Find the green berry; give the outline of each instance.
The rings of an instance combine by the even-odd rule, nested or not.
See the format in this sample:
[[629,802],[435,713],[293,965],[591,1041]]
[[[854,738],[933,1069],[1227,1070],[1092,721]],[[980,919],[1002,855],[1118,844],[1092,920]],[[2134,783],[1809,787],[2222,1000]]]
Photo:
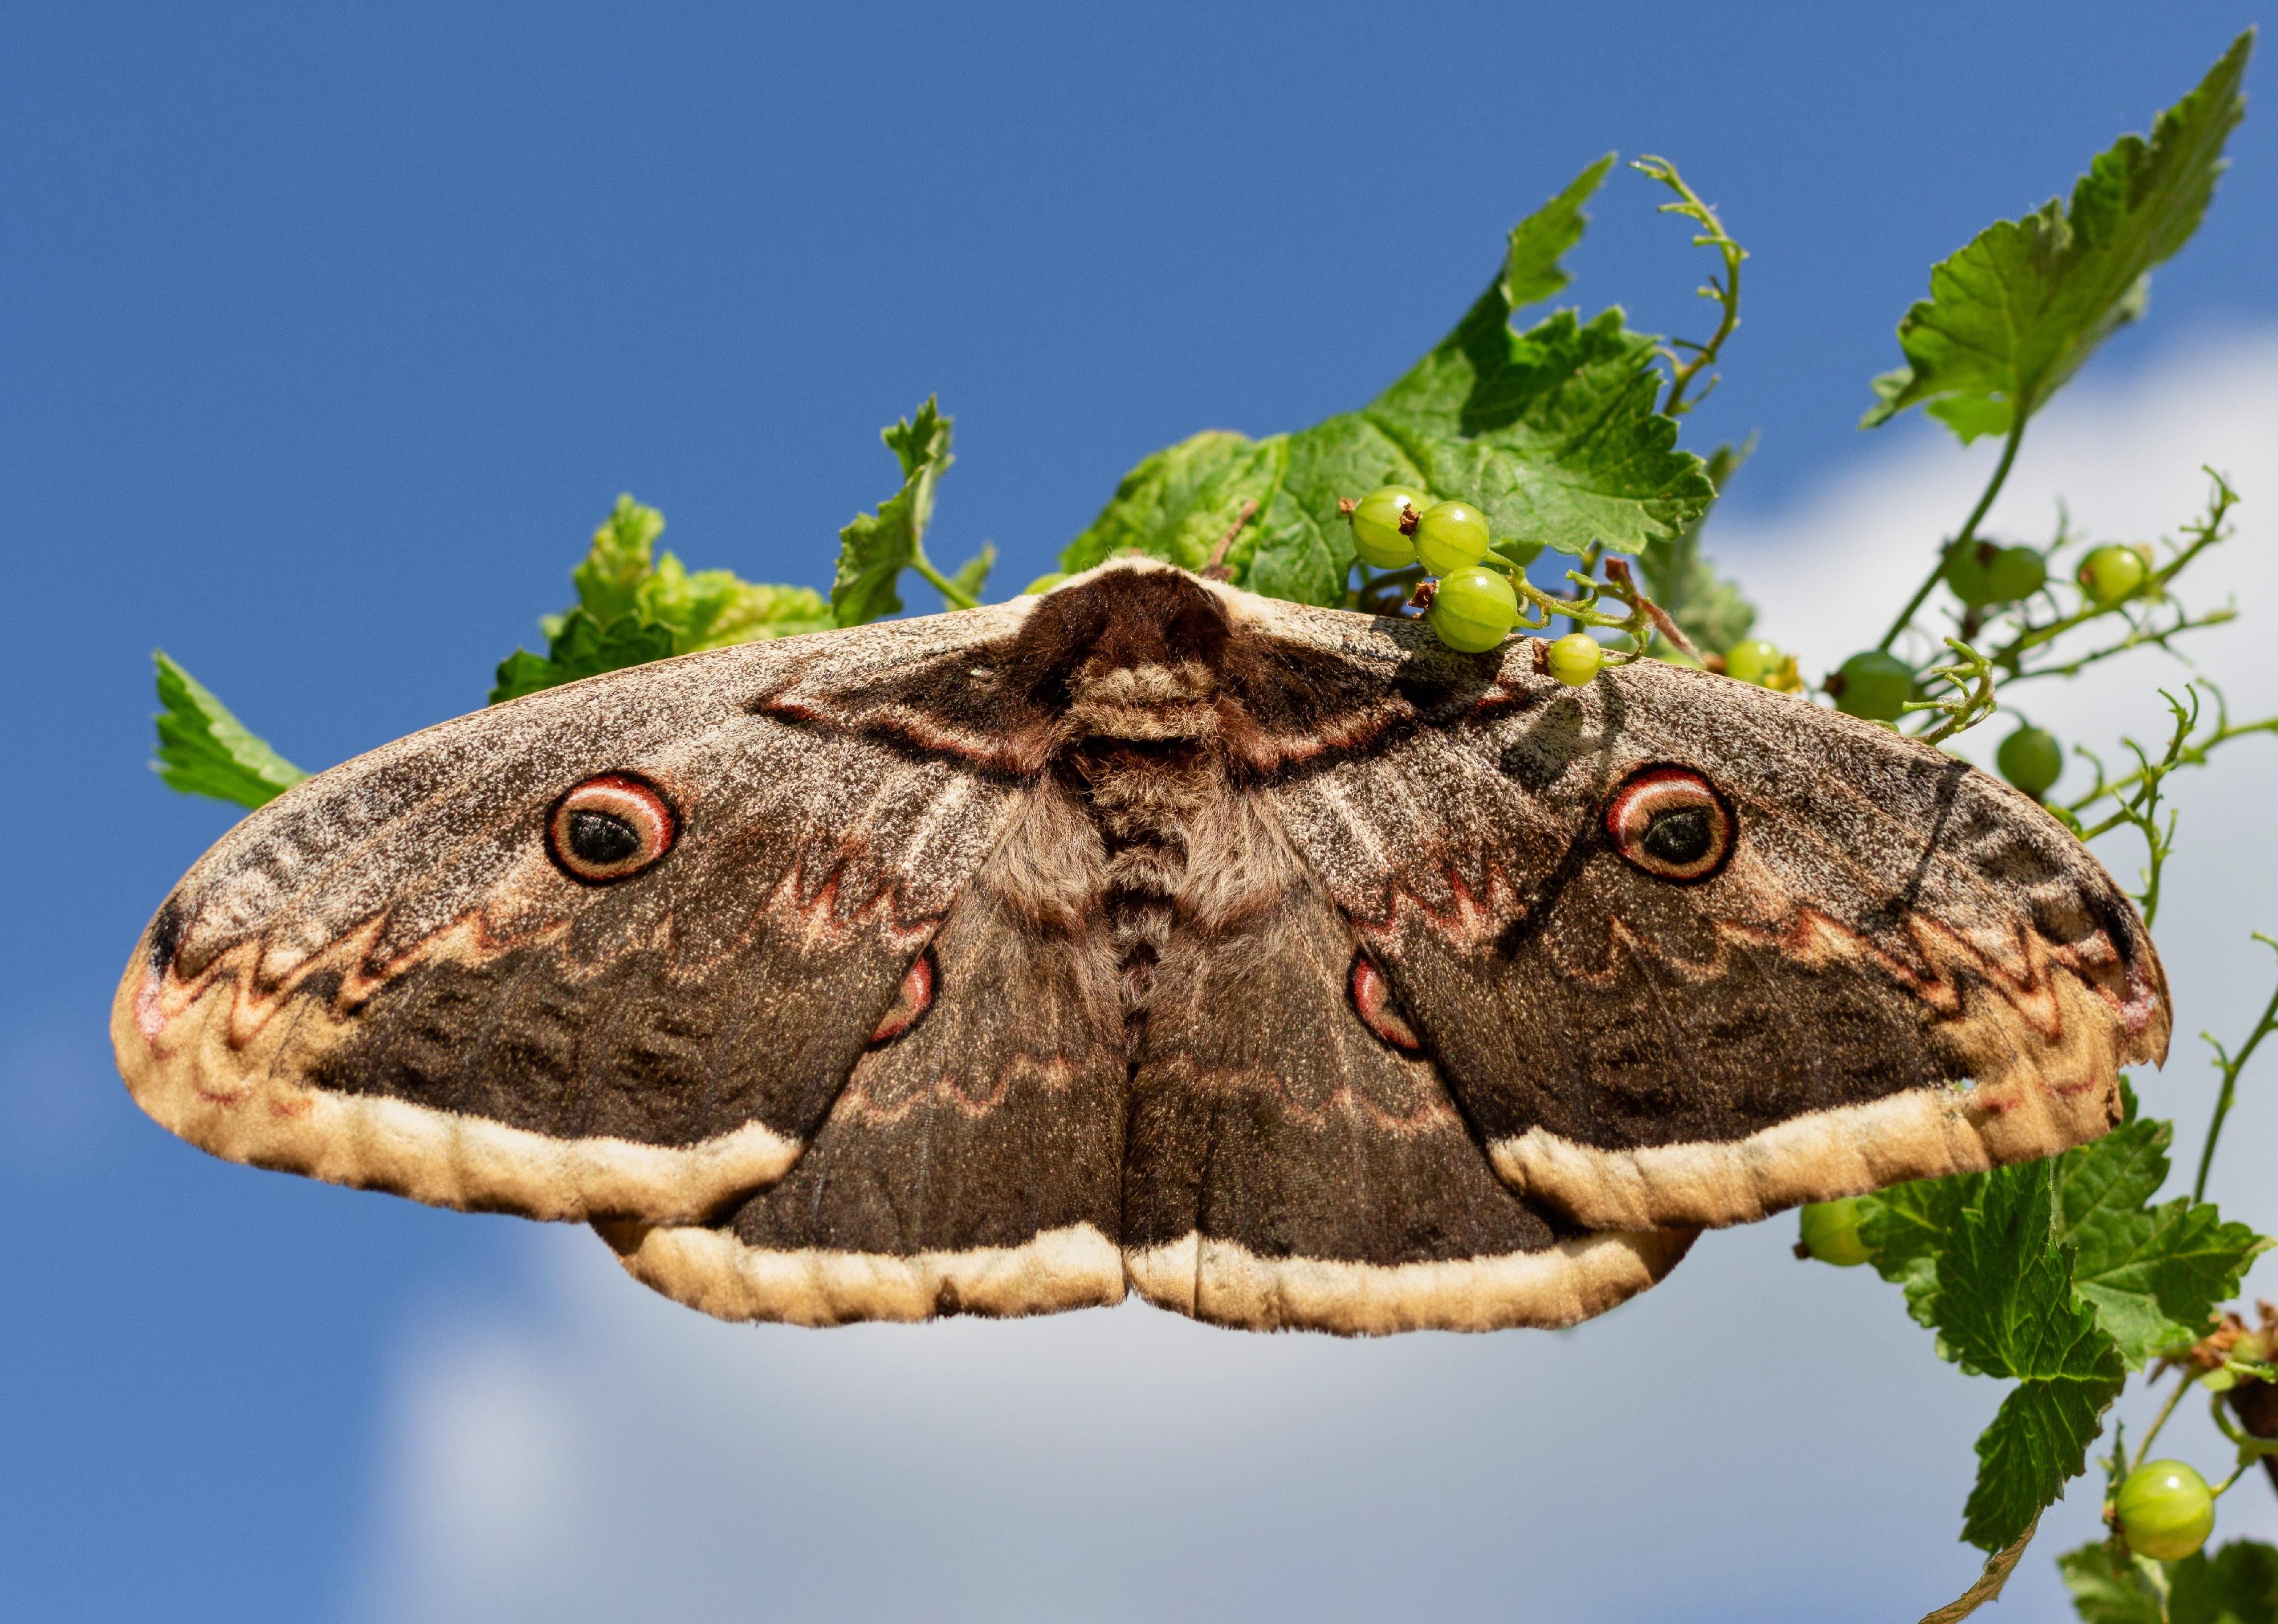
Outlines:
[[1603,648],[1594,638],[1578,631],[1563,637],[1550,643],[1547,654],[1548,673],[1560,682],[1571,687],[1584,686],[1594,678],[1602,665]]
[[1040,595],[1051,590],[1067,578],[1066,572],[1051,572],[1038,577],[1030,583],[1023,591],[1023,595]]
[[2017,601],[2040,591],[2046,579],[2045,562],[2039,553],[2027,546],[1997,547],[1990,542],[1979,542],[1949,551],[1944,574],[1950,590],[1966,606],[1976,608]]
[[1854,1267],[1871,1261],[1872,1254],[1859,1233],[1861,1213],[1859,1198],[1850,1197],[1831,1201],[1808,1204],[1800,1210],[1800,1242],[1814,1259],[1839,1267]]
[[1414,536],[1416,554],[1428,574],[1443,576],[1479,562],[1489,550],[1490,534],[1487,521],[1478,509],[1466,503],[1450,500],[1438,503],[1423,512]]
[[2129,1547],[2137,1553],[2160,1560],[2178,1560],[2199,1551],[2213,1530],[2215,1519],[2214,1498],[2202,1476],[2187,1463],[2164,1459],[2141,1466],[2129,1475],[2115,1497],[2114,1510]]
[[1372,492],[1357,505],[1350,516],[1354,548],[1362,560],[1377,568],[1395,568],[1416,563],[1418,551],[1411,533],[1423,513],[1432,505],[1428,495],[1406,486],[1387,485]]
[[1426,618],[1432,629],[1444,644],[1461,652],[1480,652],[1494,648],[1508,635],[1518,618],[1517,595],[1509,579],[1495,571],[1473,566],[1456,569],[1438,582]]
[[2114,604],[2136,594],[2143,586],[2150,573],[2142,554],[2124,546],[2107,545],[2091,550],[2080,565],[2077,579],[2083,591],[2098,606]]
[[1952,547],[1947,553],[1944,573],[1946,584],[1961,604],[1972,607],[1982,607],[1998,600],[1991,576],[1991,565],[1999,551],[1990,543],[1980,542]]
[[2048,731],[2030,725],[2019,728],[2004,740],[1997,752],[1996,764],[2002,776],[2012,785],[2039,799],[2056,783],[2063,770],[2063,755],[2059,741]]
[[1836,698],[1838,708],[1846,713],[1874,721],[1894,721],[1903,713],[1902,706],[1912,696],[1915,676],[1911,667],[1894,656],[1877,649],[1854,654],[1845,661],[1827,687]]
[[2030,547],[2019,545],[2001,548],[1987,568],[1986,574],[1997,603],[2013,603],[2028,598],[2042,590],[2046,581],[2046,562],[2038,552]]
[[1768,685],[1769,680],[1778,675],[1785,658],[1777,645],[1759,638],[1737,643],[1724,652],[1725,675],[1742,682],[1756,685]]

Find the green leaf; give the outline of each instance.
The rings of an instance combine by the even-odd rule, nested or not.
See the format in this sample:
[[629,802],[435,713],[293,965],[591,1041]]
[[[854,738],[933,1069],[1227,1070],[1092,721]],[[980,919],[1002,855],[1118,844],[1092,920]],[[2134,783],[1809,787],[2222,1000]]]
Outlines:
[[2123,1384],[2126,1368],[2092,1312],[2073,1297],[2069,1257],[2058,1242],[2053,1170],[2046,1162],[1998,1170],[1984,1178],[1976,1199],[1965,1203],[1938,1260],[1937,1313],[1941,1331],[1966,1368],[2019,1381],[1977,1444],[1980,1473],[1965,1509],[1964,1540],[1990,1552],[2007,1545],[2084,1466],[2086,1448],[2101,1429],[2102,1415]]
[[984,543],[979,553],[961,566],[952,576],[952,583],[966,597],[978,601],[997,559],[997,550],[992,544]]
[[212,694],[162,651],[154,651],[157,697],[163,708],[155,719],[157,742],[152,766],[169,788],[256,808],[310,775],[288,761],[248,728]]
[[580,606],[602,625],[633,613],[640,587],[651,572],[653,546],[666,527],[660,511],[636,502],[630,493],[621,493],[611,515],[594,532],[587,558],[572,571]]
[[1593,196],[1617,160],[1617,155],[1610,152],[1584,170],[1567,187],[1510,230],[1500,289],[1504,304],[1515,310],[1551,298],[1570,284],[1572,278],[1559,260],[1579,242],[1589,218],[1581,207]]
[[[1982,1196],[1983,1175],[1969,1175],[1942,1179],[1915,1181],[1859,1198],[1861,1240],[1870,1249],[1872,1263],[1884,1278],[1902,1288],[1910,1317],[1933,1331],[1939,1326],[1938,1255],[1958,1228],[1963,1206]],[[1952,1360],[1957,1356],[1942,1338],[1938,1346],[1940,1356]]]
[[1677,424],[1654,409],[1660,393],[1657,339],[1629,331],[1618,307],[1582,324],[1573,311],[1560,309],[1520,335],[1509,326],[1510,308],[1498,280],[1443,342],[1365,409],[1369,421],[1404,450],[1433,495],[1472,501],[1487,515],[1494,535],[1582,555],[1594,544],[1633,553],[1655,538],[1678,535],[1705,509],[1716,493],[1699,458],[1676,449]]
[[2196,89],[2158,118],[2151,139],[2125,135],[2079,179],[2068,205],[2056,199],[2021,220],[1997,222],[1932,271],[1930,298],[1912,306],[1898,331],[1907,369],[1877,381],[1877,402],[1861,422],[1872,427],[1921,402],[1964,439],[2006,431],[2044,405],[2107,336],[2144,312],[2150,271],[2176,253],[2195,232],[2213,194],[2228,133],[2244,114],[2240,89],[2254,36],[2251,29],[2238,37]]
[[845,628],[899,613],[903,606],[895,588],[902,570],[922,560],[922,536],[930,520],[936,484],[951,462],[952,419],[938,413],[936,399],[929,397],[914,416],[883,431],[881,437],[897,456],[903,474],[903,487],[874,515],[860,515],[840,531],[842,547],[829,600],[835,624]]
[[2167,1566],[2171,1588],[2168,1624],[2278,1624],[2278,1550],[2260,1541],[2239,1540],[2227,1543],[2211,1556],[2203,1552]]
[[[1229,431],[1205,431],[1147,458],[1121,479],[1114,495],[1092,522],[1062,553],[1062,568],[1069,574],[1087,569],[1122,553],[1137,553],[1198,571],[1248,499],[1266,509],[1280,484],[1290,436],[1277,436],[1259,443]],[[1257,545],[1255,523],[1236,538],[1227,560],[1241,581]]]
[[810,588],[747,583],[726,569],[690,572],[672,553],[654,553],[654,544],[666,528],[662,515],[625,494],[593,535],[586,558],[571,572],[579,600],[569,612],[540,620],[549,647],[543,657],[518,648],[498,666],[489,702],[494,704],[574,680],[673,655],[826,629],[835,623],[822,597]]
[[628,616],[604,626],[581,606],[564,616],[543,658],[518,649],[497,667],[489,703],[497,704],[562,683],[669,657],[675,652],[670,629]]
[[635,598],[634,616],[669,630],[673,653],[683,653],[828,629],[835,623],[822,596],[810,588],[745,582],[724,568],[691,573],[669,552],[657,560],[653,573],[640,583]]
[[2159,1601],[2130,1561],[2115,1562],[2109,1544],[2099,1541],[2064,1553],[2057,1559],[2057,1565],[2080,1618],[2087,1624],[2171,1624],[2162,1613]]
[[1557,311],[1522,335],[1510,328],[1512,309],[1559,290],[1568,278],[1558,259],[1582,234],[1582,208],[1611,164],[1602,158],[1512,231],[1497,278],[1452,334],[1363,411],[1338,415],[1298,432],[1255,440],[1223,430],[1204,433],[1150,457],[1128,474],[1097,519],[1062,554],[1070,573],[1130,551],[1199,569],[1250,500],[1257,512],[1235,536],[1224,560],[1236,583],[1264,594],[1328,606],[1345,606],[1355,555],[1339,502],[1394,482],[1474,504],[1487,515],[1497,550],[1515,563],[1529,560],[1545,544],[1579,556],[1597,544],[1626,553],[1682,533],[1715,496],[1699,458],[1675,449],[1676,423],[1657,413],[1656,339],[1629,332],[1618,309],[1582,324],[1572,311]]
[[2145,1205],[2167,1177],[2172,1126],[2165,1121],[2134,1118],[2131,1094],[2127,1122],[2102,1140],[2068,1153],[2057,1162],[2060,1240],[2075,1249],[2074,1290],[2090,1306],[2132,1370],[2163,1351],[2192,1342],[2205,1333],[2212,1309],[2237,1293],[2242,1275],[2252,1260],[2273,1244],[2244,1224],[2222,1222],[2214,1205],[2180,1197],[2156,1208]]
[[1227,560],[1237,582],[1266,596],[1335,606],[1347,604],[1346,585],[1355,560],[1349,522],[1339,510],[1340,499],[1357,498],[1381,484],[1397,483],[1433,490],[1432,481],[1402,446],[1364,414],[1344,414],[1288,438],[1270,466],[1273,485],[1255,522],[1238,538]]
[[[1707,507],[1678,534],[1649,541],[1639,556],[1647,591],[1703,651],[1720,652],[1746,638],[1757,613],[1736,584],[1721,576],[1699,551],[1700,536],[1711,509]],[[1708,460],[1704,470],[1720,497],[1753,448],[1753,440],[1740,447],[1721,445]],[[1656,651],[1669,652],[1667,644],[1661,643]]]

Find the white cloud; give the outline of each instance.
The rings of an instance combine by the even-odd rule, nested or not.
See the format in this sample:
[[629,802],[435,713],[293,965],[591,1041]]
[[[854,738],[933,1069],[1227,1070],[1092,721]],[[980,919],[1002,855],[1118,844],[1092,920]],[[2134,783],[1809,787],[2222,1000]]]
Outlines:
[[[2002,1391],[1945,1367],[1872,1273],[1796,1264],[1787,1219],[1753,1229],[1708,1237],[1663,1287],[1576,1332],[1357,1342],[1219,1332],[1135,1306],[1036,1322],[810,1330],[721,1326],[648,1295],[580,1231],[531,1231],[536,1309],[452,1315],[408,1345],[361,1610],[371,1620],[801,1619],[1910,1619],[1960,1590],[1975,1561],[1953,1539],[1974,1465],[1969,1445]],[[2134,540],[2172,528],[2201,498],[2200,461],[2228,467],[2248,498],[2240,537],[2205,573],[2254,610],[2278,604],[2274,339],[2181,359],[2123,387],[2083,392],[2043,426],[1996,521],[2019,535],[2044,530],[2057,490],[2096,533]],[[1973,496],[1983,464],[1923,436],[1886,442],[1796,515],[1724,518],[1716,546],[1764,603],[1765,626],[1821,671],[1864,643]],[[2278,926],[2278,872],[2265,847],[2278,744],[2252,740],[2182,790],[2186,832],[2159,934],[2178,990],[2179,1032],[2241,1024],[2270,972],[2242,946],[2248,928]],[[2269,1153],[2278,1143],[2278,1079],[2251,1079],[2219,1193],[2270,1228]],[[2069,1617],[2047,1559],[2092,1530],[2096,1491],[2078,1483],[1996,1616],[2015,1621]],[[2032,700],[2035,716],[2072,738],[2157,725],[2134,676]],[[2202,645],[2243,706],[2278,706],[2267,612]],[[2195,1053],[2179,1041],[2178,1061],[2146,1094],[2194,1133],[2208,1097]],[[2225,1534],[2278,1535],[2271,1497],[2251,1483],[2225,1502]],[[2172,1431],[2176,1448],[2212,1468],[2224,1458],[2203,1417],[2189,1412]]]

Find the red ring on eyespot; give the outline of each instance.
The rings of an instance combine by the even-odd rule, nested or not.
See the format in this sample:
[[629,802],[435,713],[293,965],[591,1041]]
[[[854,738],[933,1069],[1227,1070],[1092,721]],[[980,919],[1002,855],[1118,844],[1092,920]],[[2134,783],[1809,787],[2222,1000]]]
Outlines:
[[930,945],[912,964],[898,988],[896,1000],[870,1037],[868,1046],[874,1048],[885,1046],[906,1035],[919,1024],[934,1003],[939,972]]
[[1421,1050],[1422,1041],[1399,1007],[1380,969],[1364,953],[1357,953],[1349,972],[1349,991],[1356,1013],[1371,1033],[1391,1048],[1411,1053]]
[[1605,828],[1617,853],[1634,868],[1678,885],[1698,883],[1714,877],[1726,865],[1736,844],[1737,821],[1728,803],[1709,781],[1694,770],[1673,765],[1654,765],[1632,774],[1609,799],[1604,814]]
[[547,853],[561,870],[580,883],[596,886],[615,883],[645,871],[666,855],[677,839],[678,817],[660,790],[646,780],[629,773],[611,773],[586,780],[563,793],[548,813],[546,827]]

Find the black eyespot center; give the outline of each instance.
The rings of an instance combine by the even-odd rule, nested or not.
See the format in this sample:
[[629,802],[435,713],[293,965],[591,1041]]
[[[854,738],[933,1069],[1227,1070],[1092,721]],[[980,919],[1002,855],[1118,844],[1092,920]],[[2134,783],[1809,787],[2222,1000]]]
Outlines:
[[569,848],[579,858],[596,866],[614,865],[623,862],[640,850],[641,841],[638,833],[623,819],[608,812],[574,808],[569,813]]
[[1649,855],[1669,864],[1682,865],[1698,862],[1709,852],[1716,836],[1710,811],[1701,806],[1686,806],[1662,812],[1653,817],[1640,845]]

